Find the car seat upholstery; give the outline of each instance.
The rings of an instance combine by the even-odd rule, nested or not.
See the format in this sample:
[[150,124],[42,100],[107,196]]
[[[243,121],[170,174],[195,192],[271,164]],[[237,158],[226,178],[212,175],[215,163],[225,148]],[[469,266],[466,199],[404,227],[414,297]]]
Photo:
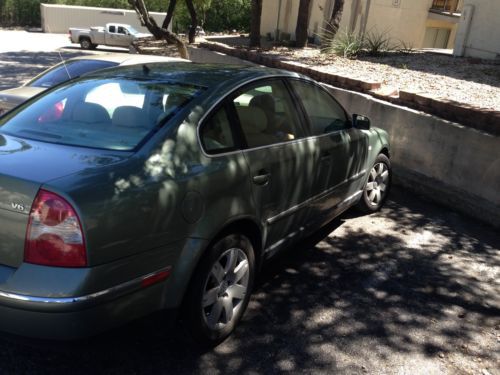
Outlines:
[[257,107],[236,107],[238,115],[248,146],[249,147],[256,147],[273,143],[278,141],[274,135],[268,134],[266,132],[268,124],[266,115],[263,110]]
[[72,112],[72,120],[76,121],[88,123],[110,123],[111,121],[110,117],[106,109],[102,106],[98,104],[94,103],[87,102],[83,102],[76,105]]
[[112,123],[114,126],[133,127],[144,127],[147,122],[147,117],[142,109],[137,107],[131,106],[123,106],[115,109],[112,119]]

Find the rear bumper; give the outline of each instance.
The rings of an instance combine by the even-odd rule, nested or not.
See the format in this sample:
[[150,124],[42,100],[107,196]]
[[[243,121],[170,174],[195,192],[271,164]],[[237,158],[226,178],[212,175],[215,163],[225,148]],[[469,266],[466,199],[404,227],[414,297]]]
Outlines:
[[0,304],[0,330],[16,335],[40,339],[59,340],[65,340],[80,339],[95,335],[104,331],[118,326],[151,313],[160,309],[161,296],[164,291],[161,284],[157,284],[148,288],[137,291],[131,294],[124,295],[118,298],[75,311],[65,311],[68,305],[56,305],[65,307],[59,311],[44,312],[40,311],[20,309]]
[[157,275],[163,275],[170,270],[166,268],[161,270],[113,287],[91,294],[78,297],[63,298],[36,297],[0,291],[0,330],[18,335],[47,339],[60,339],[64,340],[88,337],[148,314],[162,308],[162,302],[165,291],[165,281],[144,287],[144,281],[148,280]]
[[[41,266],[24,263],[16,269],[0,265],[0,331],[22,336],[44,339],[69,340],[89,337],[160,310],[167,309],[173,311],[180,306],[192,272],[203,250],[207,244],[206,240],[195,238],[189,238],[165,247],[107,264],[91,268],[69,269]],[[171,272],[166,279],[165,271]]]

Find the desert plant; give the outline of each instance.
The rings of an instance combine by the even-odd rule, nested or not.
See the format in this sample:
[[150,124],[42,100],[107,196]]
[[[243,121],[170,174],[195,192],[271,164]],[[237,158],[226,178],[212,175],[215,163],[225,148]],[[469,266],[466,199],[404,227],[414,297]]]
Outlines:
[[381,54],[387,52],[394,50],[395,48],[391,42],[391,38],[388,30],[380,31],[374,29],[369,31],[365,34],[364,41],[364,47],[367,51],[369,55],[376,56]]
[[338,32],[336,36],[332,36],[326,29],[322,36],[322,52],[329,54],[335,54],[347,58],[356,58],[358,54],[359,54],[363,47],[363,40],[360,36],[353,32],[347,31],[347,30],[339,33]]
[[412,53],[416,51],[412,42],[407,42],[403,40],[400,40],[399,43],[398,53],[399,52],[407,55]]

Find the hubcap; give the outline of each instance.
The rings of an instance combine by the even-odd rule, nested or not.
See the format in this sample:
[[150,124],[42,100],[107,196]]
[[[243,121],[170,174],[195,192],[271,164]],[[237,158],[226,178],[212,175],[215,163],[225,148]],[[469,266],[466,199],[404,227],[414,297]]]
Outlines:
[[247,293],[249,278],[249,265],[247,256],[243,250],[237,248],[233,248],[224,252],[214,264],[209,274],[205,283],[202,304],[203,316],[208,327],[213,330],[219,330],[232,321],[234,316],[237,314]]
[[370,173],[366,187],[365,192],[368,201],[371,205],[376,206],[380,205],[385,196],[386,195],[389,181],[389,171],[387,165],[384,163],[378,163],[373,166]]

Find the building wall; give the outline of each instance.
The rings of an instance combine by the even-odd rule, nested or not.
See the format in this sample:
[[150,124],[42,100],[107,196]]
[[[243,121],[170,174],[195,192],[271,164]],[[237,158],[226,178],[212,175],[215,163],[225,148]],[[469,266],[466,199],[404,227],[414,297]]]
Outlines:
[[466,22],[462,21],[459,27],[459,34],[461,31],[466,34],[464,39],[461,38],[456,40],[455,50],[458,51],[462,49],[461,46],[462,40],[465,46],[464,55],[474,57],[492,59],[500,57],[500,0],[464,0],[464,7],[472,6],[472,17],[468,32],[463,29],[467,28]]
[[[41,22],[43,31],[53,33],[67,33],[70,27],[83,28],[88,28],[94,26],[103,26],[107,23],[113,22],[127,24],[142,32],[149,32],[146,28],[142,27],[135,11],[129,10],[92,7],[41,4]],[[150,12],[154,19],[160,24],[162,23],[166,13],[160,13]]]
[[[430,10],[433,0],[345,0],[344,8],[340,26],[341,31],[353,31],[358,33],[369,32],[386,32],[395,42],[402,41],[415,47],[422,49]],[[324,27],[325,19],[329,17],[333,8],[334,0],[312,0],[309,28],[309,36],[320,35]],[[280,31],[292,34],[294,40],[299,0],[281,0]],[[263,35],[270,33],[274,38],[276,27],[277,17],[280,0],[263,0],[261,31]],[[440,26],[451,29],[450,40],[447,47],[453,48],[456,26],[451,23],[442,22]],[[288,22],[285,21],[288,16]]]

